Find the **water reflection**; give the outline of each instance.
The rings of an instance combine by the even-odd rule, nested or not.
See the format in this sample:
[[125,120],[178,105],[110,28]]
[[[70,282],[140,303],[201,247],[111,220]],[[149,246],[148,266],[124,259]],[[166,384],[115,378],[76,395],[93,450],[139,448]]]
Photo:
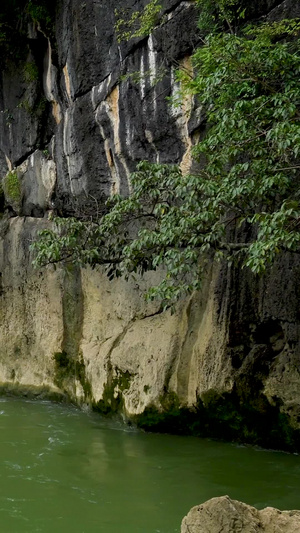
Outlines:
[[0,472],[1,480],[0,514],[1,530],[15,533],[29,531],[87,533],[99,532],[112,533],[179,533],[181,519],[191,506],[214,496],[226,494],[259,507],[271,505],[283,508],[300,508],[300,461],[298,456],[191,438],[141,433],[118,423],[106,421],[71,408],[45,403],[41,404],[12,400],[1,403],[1,417],[0,451],[2,459]]

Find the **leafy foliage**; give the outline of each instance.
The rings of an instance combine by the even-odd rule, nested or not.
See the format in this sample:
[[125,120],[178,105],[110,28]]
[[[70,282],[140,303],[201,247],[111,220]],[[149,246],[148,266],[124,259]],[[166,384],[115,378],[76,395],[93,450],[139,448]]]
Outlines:
[[233,35],[225,34],[210,37],[207,46],[196,51],[194,61],[198,73],[192,81],[182,73],[181,78],[187,89],[192,91],[205,107],[210,128],[206,138],[194,148],[194,156],[203,163],[207,181],[210,187],[215,189],[211,196],[215,204],[208,207],[221,217],[229,208],[239,222],[254,225],[258,228],[257,240],[247,248],[246,264],[256,273],[265,270],[267,263],[272,261],[280,249],[296,249],[299,239],[297,221],[299,214],[298,196],[299,184],[298,180],[300,140],[299,111],[300,90],[297,82],[300,66],[299,41],[291,43],[272,42],[268,34],[259,33],[256,38],[251,40]]
[[237,30],[240,20],[245,17],[246,9],[242,4],[240,0],[196,0],[200,10],[199,25],[200,30],[206,35],[209,34],[217,34],[226,29],[233,33]]
[[194,95],[198,105],[206,115],[207,127],[203,137],[194,148],[194,157],[200,169],[194,175],[182,175],[178,167],[140,162],[132,178],[132,193],[129,198],[113,197],[107,204],[108,213],[92,223],[77,219],[56,220],[58,230],[45,230],[33,247],[37,253],[35,262],[37,266],[62,260],[74,261],[80,264],[106,264],[110,276],[146,271],[161,266],[165,267],[165,276],[160,286],[150,289],[148,298],[160,297],[166,307],[183,294],[199,287],[205,262],[214,258],[237,262],[248,267],[255,273],[263,273],[279,253],[286,250],[298,253],[300,249],[299,159],[300,143],[300,89],[299,85],[300,63],[300,40],[295,38],[289,43],[277,38],[287,33],[285,24],[280,27],[275,24],[240,36],[230,33],[211,34],[193,56],[195,74],[193,78],[183,71],[178,74],[183,99],[187,93]]
[[282,20],[272,24],[266,22],[254,27],[252,26],[246,28],[245,33],[248,35],[257,36],[261,35],[268,38],[273,39],[280,38],[288,36],[295,36],[299,35],[300,29],[300,21],[299,17],[294,19],[282,19]]
[[25,11],[30,17],[34,23],[39,24],[46,30],[51,33],[52,29],[52,13],[53,5],[55,5],[55,2],[51,2],[46,0],[28,0],[25,7]]
[[115,29],[117,34],[117,38],[119,42],[124,40],[128,41],[130,39],[149,35],[155,26],[159,21],[162,7],[158,0],[152,0],[140,11],[135,11],[130,14],[127,9],[115,10],[116,22]]

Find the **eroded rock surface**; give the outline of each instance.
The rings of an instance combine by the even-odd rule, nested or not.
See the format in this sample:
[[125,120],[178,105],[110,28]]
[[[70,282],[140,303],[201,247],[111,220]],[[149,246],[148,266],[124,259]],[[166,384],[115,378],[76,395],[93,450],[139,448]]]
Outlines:
[[300,511],[280,511],[274,508],[268,507],[260,511],[250,506],[236,500],[232,500],[227,496],[212,499],[198,506],[193,507],[185,518],[183,519],[181,527],[181,533],[295,533],[300,532]]

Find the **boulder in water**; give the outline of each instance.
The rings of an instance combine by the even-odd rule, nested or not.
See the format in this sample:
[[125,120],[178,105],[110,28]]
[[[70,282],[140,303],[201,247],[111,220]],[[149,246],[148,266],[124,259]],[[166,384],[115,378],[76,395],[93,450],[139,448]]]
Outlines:
[[272,507],[268,507],[260,511],[253,507],[233,499],[228,496],[213,498],[202,504],[192,508],[182,522],[181,529],[181,533],[300,533],[300,511],[296,510],[286,511],[281,511]]

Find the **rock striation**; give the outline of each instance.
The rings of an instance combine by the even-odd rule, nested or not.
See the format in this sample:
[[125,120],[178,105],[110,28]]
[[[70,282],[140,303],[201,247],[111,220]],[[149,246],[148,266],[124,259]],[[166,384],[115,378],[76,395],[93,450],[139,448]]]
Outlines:
[[282,533],[295,533],[300,531],[300,511],[280,511],[274,508],[268,507],[260,511],[250,506],[236,500],[232,500],[227,496],[213,498],[202,504],[192,508],[182,522],[181,529],[181,533]]
[[[29,246],[39,230],[50,226],[53,214],[64,216],[94,213],[108,196],[115,193],[128,194],[130,187],[130,173],[141,159],[169,163],[179,163],[185,171],[191,167],[191,148],[201,129],[204,119],[192,100],[186,103],[184,112],[170,106],[165,97],[176,94],[175,70],[180,64],[191,70],[191,55],[200,38],[197,28],[197,15],[193,1],[168,0],[164,2],[165,21],[147,37],[118,43],[115,34],[115,11],[121,4],[114,0],[108,5],[99,1],[66,0],[58,5],[51,35],[32,24],[28,27],[28,53],[23,62],[7,64],[0,77],[0,169],[4,194],[1,200],[0,244],[0,382],[5,390],[40,390],[59,393],[80,404],[89,405],[103,413],[119,412],[146,428],[221,437],[294,450],[300,450],[300,373],[299,258],[288,254],[281,258],[265,280],[257,280],[249,273],[225,266],[212,266],[208,271],[201,294],[197,293],[178,304],[175,314],[160,311],[158,303],[144,303],[143,294],[160,273],[149,273],[144,279],[108,281],[102,269],[52,268],[33,271]],[[272,20],[299,15],[299,8],[291,0],[253,2],[253,16]],[[126,0],[126,9],[140,9],[146,2]],[[28,79],[24,73],[32,63],[36,66],[37,75]]]

